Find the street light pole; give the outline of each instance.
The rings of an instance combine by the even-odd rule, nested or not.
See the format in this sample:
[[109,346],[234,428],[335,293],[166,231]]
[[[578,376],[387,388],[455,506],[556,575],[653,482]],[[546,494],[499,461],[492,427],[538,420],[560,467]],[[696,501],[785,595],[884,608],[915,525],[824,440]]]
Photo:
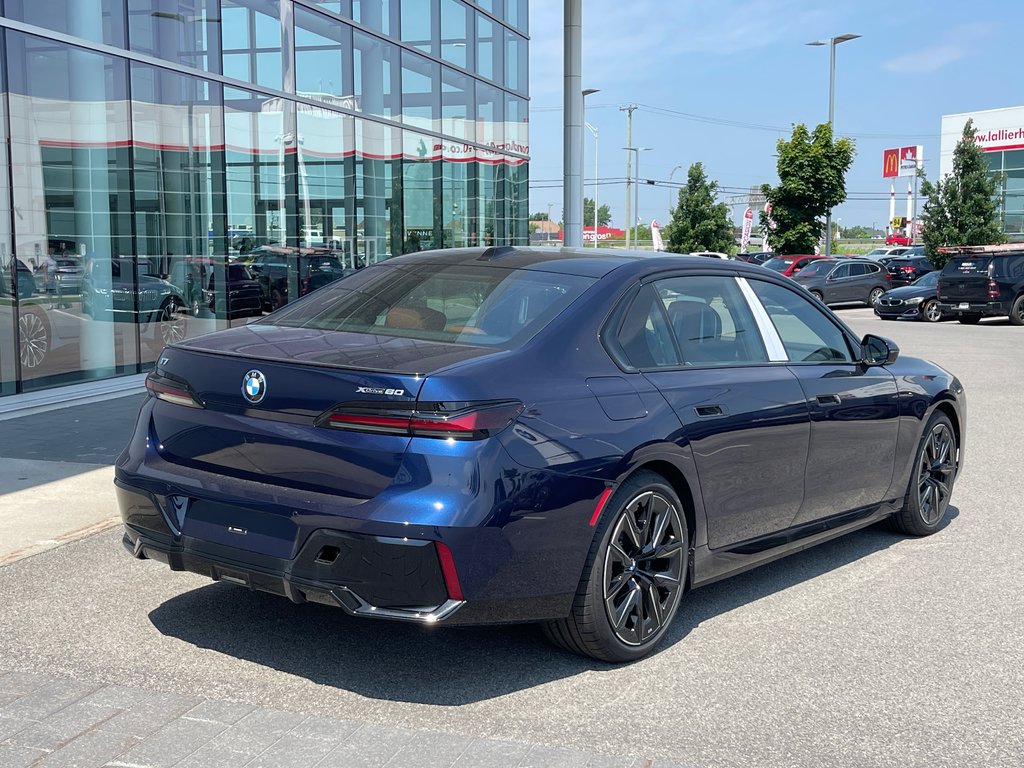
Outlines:
[[670,172],[668,178],[669,187],[668,192],[668,221],[671,221],[672,217],[673,206],[671,182],[675,172],[682,169],[682,165],[676,165]]
[[[630,249],[630,240],[631,202],[630,187],[632,180],[631,166],[630,162],[632,158],[627,152],[626,161],[626,192],[625,207],[626,213],[625,217],[626,221],[626,249]],[[627,112],[627,145],[626,149],[632,150],[632,114],[637,108],[637,104],[630,104],[618,108],[622,111]]]
[[594,185],[594,247],[598,248],[598,239],[597,234],[599,222],[599,184],[598,177],[599,173],[598,156],[599,130],[588,122],[584,124],[592,134],[595,140],[594,161],[595,168]]
[[[633,227],[639,211],[638,205],[639,175],[639,153],[642,151],[649,151],[653,148],[645,147],[635,147],[630,146],[622,148],[635,154],[634,162],[635,172],[634,195],[634,201],[633,222],[627,221],[627,247],[628,249],[630,227]],[[634,229],[634,247],[638,239],[638,229]],[[627,211],[629,210],[627,205]]]
[[[809,42],[805,45],[814,46],[821,46],[828,45],[830,50],[829,91],[828,122],[830,129],[834,129],[834,103],[835,81],[835,49],[838,44],[861,37],[861,35],[848,33],[830,38],[826,40],[817,40]],[[825,256],[831,256],[832,249],[831,226],[831,208],[826,213],[826,241]]]
[[546,240],[549,241],[551,240],[551,210],[554,203],[552,202],[548,202],[548,211],[546,233]]
[[[585,120],[586,114],[586,97],[595,93],[599,92],[600,89],[594,88],[587,88],[582,91],[583,103],[583,122],[587,129],[591,131],[595,139],[595,196],[594,200],[595,210],[594,240],[596,247],[597,239],[597,174],[596,174],[598,134],[597,129]],[[581,237],[580,248],[586,244],[582,241],[582,231],[585,227],[586,222],[583,219],[583,160],[584,147],[581,140],[581,184],[580,188],[581,210]]]

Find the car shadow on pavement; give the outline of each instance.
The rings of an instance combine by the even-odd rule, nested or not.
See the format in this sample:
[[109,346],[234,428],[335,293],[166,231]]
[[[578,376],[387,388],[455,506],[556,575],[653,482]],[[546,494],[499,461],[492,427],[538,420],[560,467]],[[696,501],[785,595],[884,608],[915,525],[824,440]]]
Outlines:
[[[548,645],[538,628],[532,625],[473,627],[433,627],[352,617],[335,608],[309,603],[297,606],[280,597],[249,591],[224,583],[213,583],[171,598],[148,614],[157,631],[193,645],[367,697],[391,701],[456,706],[490,699],[589,671],[601,673],[615,667],[567,653]],[[820,576],[905,540],[901,536],[873,526],[688,594],[660,652],[672,649],[694,628],[715,617]],[[957,508],[950,506],[945,525],[959,514]]]

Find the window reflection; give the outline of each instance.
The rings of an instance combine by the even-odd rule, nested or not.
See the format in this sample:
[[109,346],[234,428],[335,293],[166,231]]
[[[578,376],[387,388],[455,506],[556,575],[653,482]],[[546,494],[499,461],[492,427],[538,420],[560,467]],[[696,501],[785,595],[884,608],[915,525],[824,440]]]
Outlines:
[[477,71],[480,76],[500,83],[503,73],[502,55],[504,38],[501,26],[483,14],[477,14]]
[[295,29],[296,91],[305,97],[340,96],[354,93],[351,85],[346,86],[345,70],[350,59],[350,28],[334,19],[296,7],[295,12]]
[[282,44],[283,30],[279,0],[221,0],[223,64],[223,73],[232,78],[279,90],[283,89]]
[[467,75],[444,67],[442,71],[441,95],[442,99],[442,116],[441,131],[447,135],[473,140],[475,139],[476,128],[474,106],[474,80]]
[[123,0],[6,0],[3,16],[33,25],[82,38],[92,42],[124,47],[125,37],[124,28],[125,24]]
[[352,0],[352,16],[353,20],[385,35],[392,36],[397,32],[398,26],[396,21],[399,7],[398,0]]
[[437,15],[437,0],[401,0],[401,40],[425,52],[437,55],[438,53],[434,44],[433,20]]
[[357,31],[353,31],[354,59],[354,90],[359,110],[365,113],[388,118],[397,118],[401,111],[399,95],[401,88],[398,62],[399,48],[374,36]]
[[216,72],[220,71],[220,20],[217,0],[128,0],[128,31],[131,50],[147,54],[186,66]]
[[[135,304],[130,206],[127,75],[124,61],[40,38],[11,32],[7,33],[12,162],[25,179],[15,187],[14,207],[16,227],[18,316],[23,386],[28,388],[135,371],[139,329],[146,344],[156,339],[164,326],[142,318]],[[127,260],[127,270],[120,270],[119,260]]]
[[436,130],[436,122],[440,117],[440,101],[439,94],[440,66],[408,51],[402,51],[402,118],[405,123],[428,130]]
[[468,7],[458,0],[441,0],[441,32],[440,49],[441,57],[455,65],[465,68],[471,66],[469,54],[470,50],[468,34],[472,23],[472,15]]

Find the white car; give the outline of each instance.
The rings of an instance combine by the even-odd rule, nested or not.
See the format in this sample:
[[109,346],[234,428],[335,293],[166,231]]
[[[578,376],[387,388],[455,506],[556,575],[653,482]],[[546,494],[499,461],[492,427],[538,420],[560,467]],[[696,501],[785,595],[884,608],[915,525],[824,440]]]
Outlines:
[[729,256],[725,253],[709,251],[701,251],[699,252],[692,252],[688,255],[696,256],[700,256],[728,260]]
[[900,246],[898,247],[882,247],[874,249],[863,255],[865,258],[869,258],[877,261],[887,257],[895,257],[900,256],[911,249],[909,247]]

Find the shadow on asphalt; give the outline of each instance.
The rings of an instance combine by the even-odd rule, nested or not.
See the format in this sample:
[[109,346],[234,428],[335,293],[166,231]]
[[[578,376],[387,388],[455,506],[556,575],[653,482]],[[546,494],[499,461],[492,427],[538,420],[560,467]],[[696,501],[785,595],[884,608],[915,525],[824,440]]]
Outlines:
[[[534,625],[459,628],[429,627],[351,617],[337,609],[315,604],[295,605],[282,598],[214,582],[169,600],[148,614],[157,631],[197,646],[367,697],[393,701],[449,706],[470,704],[590,671],[597,672],[613,669],[609,665],[579,657],[550,647]],[[743,574],[699,589],[685,596],[679,613],[661,649],[667,649],[685,640],[688,633],[705,621],[857,561],[906,538],[874,526],[821,545]],[[951,505],[943,528],[960,513]]]

